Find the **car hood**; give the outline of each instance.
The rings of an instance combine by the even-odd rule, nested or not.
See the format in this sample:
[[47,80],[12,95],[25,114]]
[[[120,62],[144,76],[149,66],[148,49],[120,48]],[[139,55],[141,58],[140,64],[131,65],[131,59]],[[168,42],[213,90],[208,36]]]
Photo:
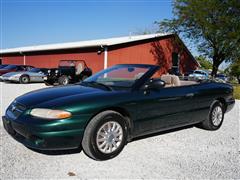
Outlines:
[[101,89],[89,87],[87,87],[79,85],[68,85],[70,86],[66,86],[47,88],[38,90],[30,92],[19,97],[15,100],[18,102],[29,108],[32,107],[41,106],[39,107],[44,106],[47,104],[47,106],[51,106],[52,107],[58,104],[58,102],[62,102],[60,103],[63,104],[70,100],[75,100],[80,98],[81,97],[91,96],[94,94],[104,93],[109,92]]
[[21,75],[25,72],[9,72],[5,74],[4,73],[3,77],[8,77],[16,75]]

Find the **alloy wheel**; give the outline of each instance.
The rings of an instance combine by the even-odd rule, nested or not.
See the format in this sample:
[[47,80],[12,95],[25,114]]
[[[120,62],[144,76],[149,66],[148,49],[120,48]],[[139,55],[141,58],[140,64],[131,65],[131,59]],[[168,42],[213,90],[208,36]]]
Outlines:
[[212,122],[214,126],[219,126],[221,123],[223,115],[222,108],[219,106],[217,106],[213,109],[212,114]]
[[115,151],[119,148],[122,143],[123,139],[123,130],[121,125],[117,122],[113,121],[108,121],[110,122],[107,122],[100,127],[97,133],[96,139],[97,147],[101,152],[107,154],[111,153]]

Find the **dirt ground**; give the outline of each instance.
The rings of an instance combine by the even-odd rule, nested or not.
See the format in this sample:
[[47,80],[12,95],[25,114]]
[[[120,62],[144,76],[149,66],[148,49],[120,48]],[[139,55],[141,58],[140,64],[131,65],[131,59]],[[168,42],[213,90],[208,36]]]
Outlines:
[[[221,128],[217,131],[207,131],[193,127],[144,139],[139,140],[129,143],[124,149],[120,155],[113,159],[103,162],[95,161],[89,158],[83,153],[70,152],[67,154],[57,154],[47,155],[30,150],[10,137],[3,128],[2,121],[0,124],[0,132],[1,164],[0,179],[27,178],[50,178],[54,179],[61,178],[97,178],[106,179],[125,178],[129,179],[172,178],[176,179],[183,178],[195,179],[198,178],[228,179],[232,178],[236,179],[240,179],[240,140],[239,136],[240,106],[240,101],[237,101],[233,110],[225,115],[225,120]],[[44,88],[45,84],[32,84],[28,85],[12,84],[7,84],[0,82],[1,106],[1,115],[3,115],[10,102],[20,95],[35,89]]]

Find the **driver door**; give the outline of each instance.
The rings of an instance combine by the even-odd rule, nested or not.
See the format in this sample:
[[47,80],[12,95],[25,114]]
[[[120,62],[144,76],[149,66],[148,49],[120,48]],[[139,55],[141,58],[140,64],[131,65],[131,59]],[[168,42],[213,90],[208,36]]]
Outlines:
[[190,124],[194,121],[194,112],[196,108],[196,101],[194,95],[194,86],[178,86],[176,87],[165,87],[158,90],[140,90],[139,95],[141,94],[141,100],[137,104],[137,115],[136,119],[134,123],[136,134],[146,134],[178,127],[185,125]]

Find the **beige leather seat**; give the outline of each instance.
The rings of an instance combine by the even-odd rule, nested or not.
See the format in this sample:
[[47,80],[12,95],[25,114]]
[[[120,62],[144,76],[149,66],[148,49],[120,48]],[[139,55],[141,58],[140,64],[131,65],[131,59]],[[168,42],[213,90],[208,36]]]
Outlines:
[[76,68],[76,75],[82,74],[81,73],[83,70],[83,65],[80,63],[79,63]]
[[166,83],[165,87],[169,87],[180,86],[181,85],[179,77],[175,75],[165,74],[161,76],[161,80],[162,80]]
[[171,75],[162,75],[161,78],[161,80],[165,82],[165,87],[172,87],[172,82]]
[[172,75],[172,78],[173,86],[180,86],[181,85],[179,77],[175,75]]

